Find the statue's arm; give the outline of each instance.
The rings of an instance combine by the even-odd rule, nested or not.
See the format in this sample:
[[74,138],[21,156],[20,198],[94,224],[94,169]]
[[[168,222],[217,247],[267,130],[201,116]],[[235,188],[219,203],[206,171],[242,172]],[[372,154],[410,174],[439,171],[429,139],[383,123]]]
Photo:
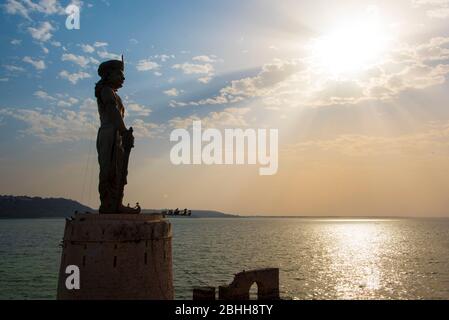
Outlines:
[[102,101],[106,109],[110,112],[112,116],[112,120],[116,128],[121,132],[123,132],[127,130],[123,120],[123,118],[119,110],[114,92],[111,88],[106,87],[102,90],[101,97]]

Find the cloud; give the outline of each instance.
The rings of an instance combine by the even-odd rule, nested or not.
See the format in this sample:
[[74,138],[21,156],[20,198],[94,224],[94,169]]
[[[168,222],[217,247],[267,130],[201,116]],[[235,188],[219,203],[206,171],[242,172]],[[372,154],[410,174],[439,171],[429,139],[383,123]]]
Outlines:
[[134,129],[133,134],[136,138],[152,138],[156,137],[162,132],[163,128],[161,125],[153,123],[143,121],[142,119],[135,119],[132,123],[133,131]]
[[49,22],[45,21],[47,22],[42,22],[38,28],[30,27],[27,29],[33,38],[39,41],[45,42],[51,39],[52,38],[52,34],[51,33],[54,29],[52,25]]
[[65,14],[65,9],[60,5],[60,1],[54,0],[40,0],[39,3],[33,3],[32,1],[26,0],[22,2],[25,2],[31,10],[36,11],[42,13],[46,15],[58,14],[63,15]]
[[[106,42],[101,42],[97,41],[92,44],[79,44],[84,53],[92,53],[96,51],[97,55],[102,59],[112,59],[121,60],[121,55],[120,55],[113,53],[108,52],[106,48],[109,44]],[[93,63],[98,63],[100,62],[95,59],[89,56],[90,61]]]
[[175,57],[174,55],[159,54],[155,55],[151,58],[158,59],[162,62],[165,62],[170,59],[174,59]]
[[121,56],[117,54],[111,53],[105,50],[101,50],[103,51],[97,51],[98,56],[103,59],[110,59],[121,60]]
[[[32,22],[31,14],[38,13],[45,15],[43,16],[60,15],[65,15],[65,7],[62,6],[60,0],[41,0],[37,1],[29,0],[7,0],[5,5],[3,6],[8,14],[19,15]],[[71,0],[69,4],[77,5],[78,7],[82,7],[84,1],[76,0]]]
[[180,93],[180,91],[175,88],[171,88],[173,89],[165,90],[164,93],[168,96],[175,97],[179,95]]
[[347,104],[355,104],[365,101],[372,100],[383,101],[393,99],[403,92],[409,90],[420,90],[445,83],[449,70],[449,37],[434,37],[422,43],[408,44],[403,42],[395,46],[376,64],[367,66],[357,74],[345,77],[334,78],[318,70],[308,63],[307,57],[303,59],[275,60],[262,66],[261,71],[255,76],[232,80],[230,84],[220,89],[217,94],[205,99],[184,102],[178,101],[171,101],[170,106],[175,107],[222,104],[227,105],[252,99],[259,99],[261,106],[271,109],[292,108],[299,106],[314,107]]
[[[44,13],[49,14],[57,14],[64,15],[65,13],[65,7],[61,6],[59,0],[41,0],[40,3]],[[78,7],[82,7],[83,3],[83,1],[77,0],[71,0],[70,3],[71,4],[77,5]]]
[[430,18],[437,19],[444,19],[449,17],[449,0],[413,0],[412,2],[414,7],[422,9],[425,8],[426,15]]
[[126,109],[127,113],[131,116],[149,116],[152,111],[151,108],[135,103],[134,103],[131,102],[126,104]]
[[86,112],[94,114],[98,114],[97,113],[98,108],[96,99],[88,98],[86,100],[85,98],[80,106],[80,110]]
[[70,61],[82,67],[83,68],[87,67],[90,63],[98,64],[100,62],[99,61],[91,57],[87,57],[79,55],[69,54],[66,53],[62,55],[61,60],[64,61]]
[[34,136],[46,143],[59,143],[84,140],[87,139],[94,139],[97,129],[97,122],[96,115],[83,111],[76,111],[64,109],[59,109],[55,111],[48,110],[32,109],[4,108],[0,110],[0,115],[7,116],[23,122],[27,125],[26,129],[20,131],[22,134]]
[[84,72],[81,71],[76,73],[69,73],[68,71],[64,70],[62,70],[59,74],[60,77],[69,81],[73,84],[77,84],[78,81],[86,78],[90,78],[92,76],[88,73]]
[[339,104],[352,103],[356,100],[364,97],[364,93],[363,88],[359,82],[352,80],[347,81],[337,80],[328,80],[323,86],[322,90],[318,91],[315,96],[316,96],[314,103],[316,105],[335,105]]
[[25,70],[24,68],[13,65],[4,65],[3,67],[7,70],[11,72],[24,72]]
[[215,71],[214,66],[210,62],[216,61],[207,56],[195,56],[192,60],[201,62],[205,63],[194,63],[186,62],[182,64],[176,64],[172,66],[173,69],[177,69],[182,70],[183,73],[188,75],[193,74],[205,75],[197,79],[199,82],[205,84],[209,83],[212,79]]
[[71,97],[66,94],[65,95],[61,94],[57,94],[56,96],[52,96],[46,92],[42,90],[37,90],[39,91],[34,92],[34,96],[38,97],[40,99],[47,101],[58,106],[59,107],[70,107],[78,103],[79,101],[78,99]]
[[14,39],[9,42],[13,45],[20,45],[22,42],[22,40]]
[[182,70],[185,74],[208,74],[213,73],[214,69],[214,67],[210,64],[209,63],[205,64],[197,64],[191,63],[185,62],[187,63],[180,64],[176,64],[171,67],[174,69],[178,69]]
[[204,76],[206,77],[202,77],[198,78],[198,82],[205,84],[209,83],[212,79],[214,77],[210,76]]
[[[61,6],[60,1],[56,0],[41,0],[38,2],[34,2],[31,0],[7,0],[3,6],[8,14],[16,15],[20,15],[28,20],[32,20],[30,16],[33,13],[41,13],[47,16],[56,14],[59,15],[65,15],[65,8]],[[81,6],[82,3],[79,1],[71,1],[73,2],[77,2],[77,5]]]
[[42,60],[35,60],[32,58],[28,56],[25,56],[23,59],[23,61],[32,65],[38,70],[44,70],[46,67],[45,62]]
[[78,103],[79,101],[78,99],[71,97],[66,100],[60,100],[57,102],[57,106],[65,108],[66,107],[70,107]]
[[155,70],[159,69],[160,65],[157,63],[149,59],[143,59],[139,61],[136,67],[137,70],[140,71],[144,71]]
[[51,101],[56,101],[56,98],[55,98],[51,96],[46,92],[41,90],[34,92],[34,96],[35,96],[41,99]]
[[215,56],[199,55],[201,56],[196,56],[191,59],[194,61],[195,61],[207,63],[212,63],[216,61],[215,58]]
[[343,134],[333,139],[321,140],[313,140],[289,145],[284,149],[288,152],[299,156],[318,152],[336,155],[341,155],[353,157],[380,156],[411,156],[424,157],[440,155],[447,157],[449,154],[449,123],[430,123],[421,132],[396,136],[379,136],[359,135]]
[[230,95],[234,96],[236,95],[252,97],[267,95],[275,90],[277,85],[289,79],[293,75],[301,71],[302,66],[300,62],[296,60],[281,60],[277,59],[271,63],[265,64],[260,72],[257,76],[245,78],[238,80],[231,81],[231,85],[222,89],[221,93],[225,95]]
[[158,69],[162,66],[157,62],[154,60],[158,60],[161,62],[166,62],[167,60],[175,58],[175,55],[157,54],[155,55],[150,57],[146,59],[142,59],[138,61],[136,68],[139,71],[150,71],[154,70],[154,74],[157,76],[161,76],[163,74],[160,72],[155,70],[160,70]]
[[180,106],[187,106],[225,104],[238,102],[248,98],[260,97],[274,95],[276,94],[276,90],[278,85],[286,80],[293,75],[301,71],[302,66],[297,60],[289,61],[284,61],[276,59],[274,62],[264,65],[258,75],[254,77],[248,77],[237,80],[232,80],[231,84],[221,89],[219,95],[209,98],[185,103],[181,102],[171,101],[171,107]]
[[432,9],[427,11],[427,15],[431,18],[438,18],[443,19],[449,17],[449,8],[445,7],[443,8]]
[[[103,42],[95,41],[93,45],[94,48],[99,48],[99,50],[97,50],[97,55],[102,59],[108,59],[121,60],[121,55],[113,53],[108,52],[106,48],[108,45],[108,43],[107,42]],[[89,46],[84,45],[83,50],[85,49],[91,52],[92,46],[88,45]]]
[[[222,105],[226,104],[230,102],[226,97],[221,96],[217,96],[217,97],[203,99],[198,101],[182,102],[177,101],[173,100],[170,101],[169,106],[173,108],[180,107],[192,106],[211,105]],[[233,98],[236,99],[238,98]]]
[[97,48],[101,47],[105,47],[108,46],[108,43],[104,42],[99,42],[97,41],[92,45]]
[[87,44],[81,44],[81,46],[82,50],[86,53],[93,53],[95,50],[96,49],[92,46]]
[[16,14],[21,16],[29,20],[31,20],[28,9],[25,5],[20,2],[16,0],[7,0],[6,4],[4,4],[5,11],[9,14],[16,15]]
[[176,117],[170,120],[169,121],[169,126],[173,128],[189,128],[192,124],[193,121],[201,121],[203,128],[239,128],[249,126],[244,116],[252,109],[248,108],[227,108],[222,111],[218,112],[210,112],[206,117],[201,117],[194,115],[182,118],[183,117]]

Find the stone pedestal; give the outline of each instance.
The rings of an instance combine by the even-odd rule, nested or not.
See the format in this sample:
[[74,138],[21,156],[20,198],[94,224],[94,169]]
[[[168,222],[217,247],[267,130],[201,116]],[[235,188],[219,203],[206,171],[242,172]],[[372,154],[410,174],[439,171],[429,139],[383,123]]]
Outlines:
[[[62,252],[57,295],[58,299],[78,300],[95,299],[142,299],[159,300],[174,299],[171,240],[172,236],[171,224],[160,215],[128,214],[76,214],[72,220],[67,220],[62,245]],[[80,273],[80,289],[68,290],[66,286],[66,268],[70,265],[78,266]]]

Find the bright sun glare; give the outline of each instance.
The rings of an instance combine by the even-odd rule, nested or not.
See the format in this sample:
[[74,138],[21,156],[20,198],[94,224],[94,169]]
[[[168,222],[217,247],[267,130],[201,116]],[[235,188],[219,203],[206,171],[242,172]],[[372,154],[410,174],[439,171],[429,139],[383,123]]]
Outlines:
[[390,41],[390,37],[385,28],[380,22],[378,18],[368,17],[366,19],[343,24],[330,32],[318,38],[313,40],[310,47],[312,56],[312,64],[317,70],[336,76],[356,73],[361,71],[368,66],[379,62],[388,47]]

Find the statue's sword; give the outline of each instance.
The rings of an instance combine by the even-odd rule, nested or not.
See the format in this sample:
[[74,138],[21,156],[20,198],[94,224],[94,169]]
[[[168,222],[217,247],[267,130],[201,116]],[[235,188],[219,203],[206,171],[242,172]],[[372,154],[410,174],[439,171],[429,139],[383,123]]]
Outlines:
[[125,184],[125,180],[127,176],[128,172],[128,166],[131,150],[134,146],[134,143],[127,143],[132,139],[129,137],[132,137],[133,129],[134,128],[130,127],[125,134],[127,136],[123,137],[128,140],[127,141],[124,145],[124,155],[123,170],[121,178],[120,185],[123,191]]

